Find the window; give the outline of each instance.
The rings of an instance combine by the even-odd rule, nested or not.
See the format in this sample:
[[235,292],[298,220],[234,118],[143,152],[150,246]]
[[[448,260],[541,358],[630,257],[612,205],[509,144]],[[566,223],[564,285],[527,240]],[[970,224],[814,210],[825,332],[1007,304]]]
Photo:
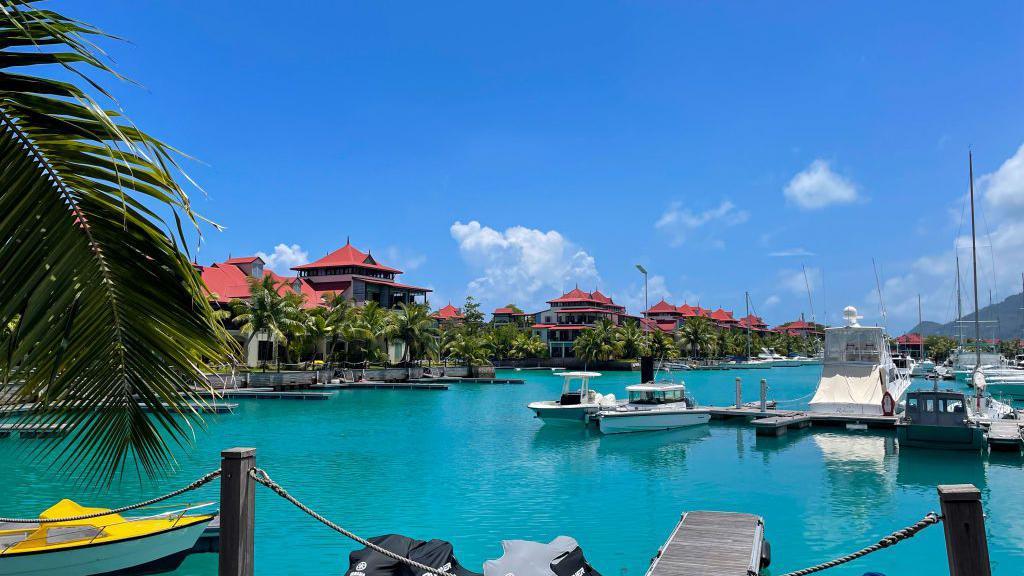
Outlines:
[[935,410],[934,400],[930,398],[926,400],[925,407],[925,411],[928,412],[934,412]]
[[909,398],[907,401],[907,409],[916,411],[918,408],[918,400],[915,396],[914,398]]

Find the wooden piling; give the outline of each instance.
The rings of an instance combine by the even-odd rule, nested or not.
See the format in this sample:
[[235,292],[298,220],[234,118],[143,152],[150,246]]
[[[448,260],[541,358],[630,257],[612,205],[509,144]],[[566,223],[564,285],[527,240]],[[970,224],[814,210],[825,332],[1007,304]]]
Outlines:
[[256,448],[234,448],[222,451],[221,474],[220,548],[218,571],[218,576],[252,576],[254,572],[254,542],[255,480],[248,474],[255,466]]
[[937,489],[940,502],[944,528],[950,576],[991,576],[989,557],[980,490],[971,484],[960,484],[956,485],[939,485]]
[[768,387],[766,378],[761,378],[760,383],[760,409],[763,413],[767,410],[767,391]]
[[739,409],[743,407],[742,394],[742,383],[740,377],[735,377],[735,408]]

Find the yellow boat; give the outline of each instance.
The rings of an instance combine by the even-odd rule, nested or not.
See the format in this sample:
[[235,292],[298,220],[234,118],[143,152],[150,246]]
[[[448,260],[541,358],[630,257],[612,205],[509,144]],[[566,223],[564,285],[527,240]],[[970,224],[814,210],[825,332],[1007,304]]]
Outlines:
[[[126,518],[118,514],[108,514],[85,520],[30,524],[14,523],[0,524],[0,576],[41,576],[45,575],[88,576],[155,573],[175,569],[193,547],[214,515],[185,515],[192,507],[147,517]],[[39,515],[41,519],[65,518],[103,512],[110,509],[85,507],[65,498]]]

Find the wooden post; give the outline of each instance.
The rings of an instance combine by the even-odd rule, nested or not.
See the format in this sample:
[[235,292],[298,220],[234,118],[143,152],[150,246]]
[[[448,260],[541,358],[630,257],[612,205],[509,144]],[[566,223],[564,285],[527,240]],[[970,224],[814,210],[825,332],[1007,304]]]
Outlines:
[[765,377],[760,380],[760,408],[761,412],[767,412],[767,381]]
[[739,409],[742,408],[742,385],[740,377],[735,377],[735,408]]
[[256,448],[233,448],[222,452],[221,471],[220,550],[218,572],[218,576],[254,576],[254,542],[255,482],[248,472],[255,467]]
[[944,528],[950,576],[991,576],[989,557],[980,490],[970,483],[957,485],[939,485],[937,489],[939,497]]

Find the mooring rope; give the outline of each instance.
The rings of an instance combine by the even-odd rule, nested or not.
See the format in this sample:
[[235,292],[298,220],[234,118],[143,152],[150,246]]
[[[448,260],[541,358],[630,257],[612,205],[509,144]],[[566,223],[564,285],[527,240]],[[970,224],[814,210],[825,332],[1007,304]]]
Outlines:
[[198,488],[212,481],[221,475],[221,470],[217,469],[203,476],[190,484],[166,494],[141,502],[99,512],[68,517],[58,518],[8,518],[0,517],[0,523],[14,523],[41,524],[61,522],[72,522],[106,516],[144,507],[173,498],[187,492]]
[[883,538],[876,543],[852,553],[830,561],[807,568],[787,573],[782,576],[803,576],[844,564],[877,551],[894,545],[912,537],[925,528],[941,521],[942,517],[933,512],[929,512],[922,519],[907,527],[896,531]]
[[798,398],[785,400],[775,400],[776,404],[785,404],[798,402],[811,397],[815,394],[816,391],[805,395]]
[[249,475],[257,482],[265,486],[318,521],[341,534],[381,554],[425,572],[437,576],[455,576],[445,571],[412,560],[364,539],[329,520],[313,510],[292,496],[281,486],[270,478],[269,474],[265,470],[258,468],[252,468]]

